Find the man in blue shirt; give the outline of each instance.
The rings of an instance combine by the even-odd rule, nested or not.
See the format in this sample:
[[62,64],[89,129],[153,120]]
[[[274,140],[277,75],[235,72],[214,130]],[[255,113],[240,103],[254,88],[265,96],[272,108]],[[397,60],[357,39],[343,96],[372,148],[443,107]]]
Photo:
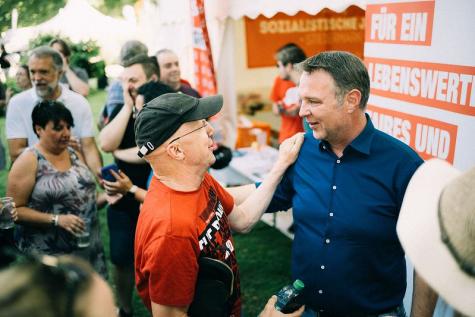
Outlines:
[[[293,208],[295,236],[292,251],[292,276],[305,282],[303,302],[320,317],[367,316],[406,316],[402,304],[406,288],[406,274],[404,254],[396,233],[396,224],[406,187],[412,175],[423,161],[411,148],[402,142],[374,128],[365,110],[369,94],[369,76],[364,64],[354,55],[344,52],[323,52],[302,62],[303,71],[298,88],[301,101],[300,116],[305,118],[313,132],[307,133],[297,161],[286,173],[275,193],[268,211],[273,212]],[[413,307],[433,309],[434,301],[426,302],[431,292],[420,279],[416,278],[415,294]],[[415,316],[425,316],[421,310]]]

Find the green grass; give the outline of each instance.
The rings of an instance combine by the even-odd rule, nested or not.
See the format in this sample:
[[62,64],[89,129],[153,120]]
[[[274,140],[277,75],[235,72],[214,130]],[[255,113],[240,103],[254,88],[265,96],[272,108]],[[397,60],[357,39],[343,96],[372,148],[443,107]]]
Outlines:
[[[244,313],[245,317],[257,316],[264,306],[270,296],[275,293],[283,286],[290,283],[290,255],[291,241],[274,228],[260,222],[256,226],[251,233],[244,235],[238,234],[234,235],[236,250],[240,271]],[[91,104],[96,123],[105,101],[106,97],[106,91],[92,91],[88,99]],[[99,212],[103,240],[107,258],[109,259],[109,234],[107,223],[106,211],[104,207]],[[135,316],[140,317],[150,316],[148,312],[136,294],[134,294],[134,306]],[[4,169],[0,174],[0,195],[4,197],[6,188],[8,172]],[[0,138],[6,149],[5,130],[5,120],[3,116],[0,120]],[[102,153],[104,164],[112,163],[113,159],[110,154]],[[112,265],[108,262],[110,277],[112,276]],[[114,288],[111,277],[109,281]],[[10,163],[7,158],[7,167]]]

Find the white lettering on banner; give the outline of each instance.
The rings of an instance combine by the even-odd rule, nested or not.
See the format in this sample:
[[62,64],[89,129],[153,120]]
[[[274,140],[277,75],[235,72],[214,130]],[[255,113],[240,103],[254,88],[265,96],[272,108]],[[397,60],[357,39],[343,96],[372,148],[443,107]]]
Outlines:
[[452,163],[454,155],[457,135],[457,127],[453,125],[443,122],[415,116],[400,112],[376,107],[377,106],[369,105],[366,111],[370,117],[374,126],[378,129],[392,136],[413,148],[423,159],[427,159],[435,157],[446,160]]
[[373,40],[395,40],[396,34],[396,24],[397,18],[396,14],[392,13],[387,13],[387,7],[382,7],[379,14],[375,14],[371,15],[371,29],[370,38]]
[[434,18],[434,13],[435,1],[413,1],[415,2],[399,3],[369,4],[366,9],[366,23],[365,38],[366,42],[398,43],[399,44],[419,45],[430,46],[432,39],[432,29]]
[[[368,69],[371,81],[371,87],[375,89],[422,98],[431,99],[454,104],[463,105],[467,105],[471,107],[475,107],[475,80],[475,76],[468,74],[462,74],[454,72],[420,68],[420,67],[403,66],[369,62]],[[471,86],[469,91],[468,85]]]
[[424,152],[432,156],[437,157],[441,159],[446,159],[448,156],[450,148],[450,135],[447,131],[434,127],[418,123],[416,127],[415,149],[419,152]]
[[389,115],[383,114],[369,110],[367,110],[368,114],[369,114],[375,128],[380,130],[388,134],[409,145],[411,141],[410,133],[411,127],[411,122],[398,117]]
[[401,32],[400,36],[401,40],[406,41],[426,41],[426,33],[428,17],[428,13],[423,13],[417,12],[419,13],[403,13],[401,21],[402,25],[401,26]]
[[[426,34],[428,18],[428,14],[419,12],[417,13],[403,13],[401,20],[400,40],[405,41],[426,41]],[[379,14],[376,13],[371,15],[371,26],[370,39],[379,41],[390,40],[396,40],[396,33],[397,15],[394,13],[387,13],[387,7],[382,7]]]

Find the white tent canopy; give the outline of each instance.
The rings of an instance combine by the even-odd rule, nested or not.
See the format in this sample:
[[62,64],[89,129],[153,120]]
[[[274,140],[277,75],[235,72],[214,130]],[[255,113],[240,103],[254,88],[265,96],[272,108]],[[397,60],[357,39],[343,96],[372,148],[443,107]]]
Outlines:
[[305,12],[311,15],[315,15],[325,8],[328,8],[336,12],[341,12],[347,9],[351,5],[355,5],[363,9],[366,7],[366,0],[341,0],[337,1],[333,0],[300,0],[296,1],[282,0],[230,0],[226,1],[220,0],[207,0],[205,5],[218,7],[215,17],[222,20],[227,18],[238,19],[245,16],[252,19],[253,19],[262,14],[269,19],[278,13],[283,13],[292,16],[301,11]]
[[107,16],[101,13],[88,4],[86,0],[69,0],[65,7],[59,10],[58,14],[49,20],[36,26],[17,29],[7,31],[5,37],[6,49],[10,52],[21,51],[27,49],[29,40],[41,34],[57,34],[68,37],[75,42],[83,40],[96,40],[101,48],[101,55],[105,58],[110,61],[116,58],[121,46],[126,40],[136,38],[137,30],[135,24],[124,19],[118,19]]

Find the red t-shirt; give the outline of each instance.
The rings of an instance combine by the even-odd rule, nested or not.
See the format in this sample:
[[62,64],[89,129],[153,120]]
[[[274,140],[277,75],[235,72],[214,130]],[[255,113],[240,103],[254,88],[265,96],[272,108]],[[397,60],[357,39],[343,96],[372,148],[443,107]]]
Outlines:
[[234,245],[227,217],[232,210],[234,205],[233,197],[213,179],[207,172],[200,188],[192,192],[179,192],[169,188],[153,177],[144,203],[141,209],[136,229],[135,242],[135,276],[138,293],[147,307],[151,310],[151,301],[161,305],[182,307],[190,305],[193,299],[198,271],[198,259],[200,255],[221,260],[231,267],[235,276],[232,295],[228,303],[233,316],[240,317],[241,313],[240,285],[238,267],[234,249]]
[[[298,114],[294,116],[290,116],[285,114],[281,114],[281,126],[280,128],[278,142],[281,143],[286,139],[292,136],[297,133],[304,131],[302,122],[302,118],[299,117]],[[291,81],[285,80],[277,76],[274,82],[271,93],[270,98],[274,103],[280,102],[284,102],[285,97],[288,89],[297,86]],[[289,105],[283,105],[286,106],[291,106]]]

